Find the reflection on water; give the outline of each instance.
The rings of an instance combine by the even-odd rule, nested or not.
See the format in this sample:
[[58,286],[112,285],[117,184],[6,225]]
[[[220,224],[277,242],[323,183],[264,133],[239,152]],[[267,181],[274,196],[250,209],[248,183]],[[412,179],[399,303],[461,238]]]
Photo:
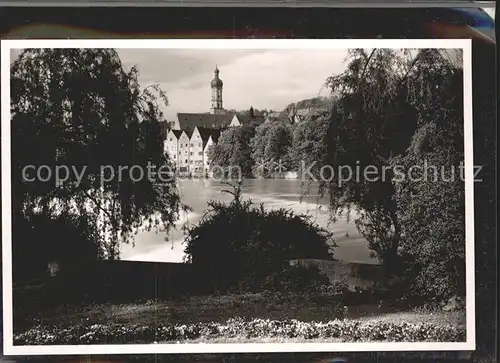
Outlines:
[[[334,232],[334,239],[338,246],[335,252],[335,258],[342,260],[352,262],[376,263],[370,257],[365,241],[359,234],[353,222],[349,223],[344,219],[331,223],[328,211],[327,197],[318,195],[317,187],[313,185],[304,185],[298,180],[259,180],[253,179],[244,181],[242,185],[242,195],[244,199],[249,199],[256,204],[263,203],[265,208],[279,208],[283,207],[291,209],[297,213],[310,215],[317,224]],[[186,179],[179,182],[179,188],[182,202],[192,208],[191,212],[182,214],[174,230],[168,233],[168,242],[165,241],[166,234],[152,231],[140,231],[135,239],[135,246],[129,245],[122,245],[122,259],[139,261],[182,262],[184,245],[183,247],[184,234],[182,230],[183,226],[195,224],[200,220],[207,207],[208,200],[216,200],[228,202],[234,197],[222,190],[232,190],[231,186],[209,179]]]

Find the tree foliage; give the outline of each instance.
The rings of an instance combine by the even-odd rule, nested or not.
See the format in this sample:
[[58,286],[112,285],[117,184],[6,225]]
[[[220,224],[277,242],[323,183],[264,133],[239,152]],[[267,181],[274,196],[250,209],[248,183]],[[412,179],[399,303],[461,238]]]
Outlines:
[[[266,177],[273,176],[277,172],[281,172],[291,169],[290,152],[293,136],[291,128],[283,122],[276,121],[264,123],[256,128],[256,132],[251,141],[252,156],[254,161],[256,162],[254,174],[259,176]],[[273,166],[279,163],[283,170],[276,170]]]
[[[119,257],[119,238],[126,243],[139,226],[169,228],[177,218],[179,200],[174,181],[159,183],[145,175],[141,177],[140,170],[147,174],[148,164],[158,167],[170,163],[163,151],[162,124],[165,120],[160,107],[162,101],[166,104],[168,99],[157,85],[140,88],[137,68],[125,70],[116,51],[109,49],[29,49],[23,51],[11,67],[12,163],[13,204],[14,218],[31,220],[42,214],[46,219],[71,221],[79,218],[87,221],[88,234],[99,247],[95,255],[113,259]],[[23,174],[26,165],[36,167],[47,166],[52,172],[52,179],[41,181],[32,170],[26,176],[33,179],[29,182]],[[54,172],[58,166],[68,166],[70,173],[65,183],[56,183]],[[14,244],[23,244],[22,230],[14,230]],[[73,239],[68,237],[66,243],[71,244]],[[81,178],[75,177],[75,171],[81,174]],[[46,241],[41,241],[40,247],[45,246]],[[130,171],[134,165],[136,170]]]
[[313,97],[315,98],[306,99],[291,103],[286,107],[287,110],[300,109],[323,109],[327,110],[331,108],[332,101],[332,97]]
[[465,296],[465,186],[463,180],[463,169],[459,166],[463,161],[463,135],[452,141],[449,132],[433,123],[429,123],[418,130],[407,153],[402,157],[395,160],[408,173],[409,168],[413,168],[413,180],[403,180],[397,183],[395,198],[398,204],[398,217],[402,226],[403,236],[400,243],[405,264],[405,274],[412,282],[411,287],[414,293],[425,299],[445,300],[456,295]]
[[[214,173],[214,176],[219,178],[222,177],[233,179],[247,177],[252,175],[252,170],[254,163],[251,148],[251,140],[255,134],[255,127],[243,125],[239,127],[232,127],[223,131],[217,143],[210,148],[208,152],[208,157],[210,166]],[[220,175],[222,173],[225,175]]]
[[298,171],[300,177],[307,178],[308,173],[311,173],[316,179],[320,179],[320,168],[327,152],[327,134],[330,123],[330,113],[326,111],[319,114],[311,114],[302,122],[295,126],[291,151],[291,161],[294,169]]
[[[461,68],[445,57],[439,50],[429,49],[415,50],[375,49],[370,51],[357,49],[350,52],[345,72],[328,78],[327,83],[337,98],[332,114],[328,135],[328,151],[323,163],[330,166],[336,172],[332,179],[323,183],[328,189],[334,211],[356,208],[359,214],[357,225],[376,255],[386,266],[390,275],[401,272],[401,253],[402,242],[414,244],[408,240],[415,237],[416,230],[427,236],[436,232],[413,220],[408,202],[412,199],[413,207],[428,215],[433,213],[425,201],[433,195],[437,196],[444,184],[437,185],[430,182],[419,184],[420,199],[415,200],[404,194],[407,188],[400,189],[395,180],[395,169],[401,157],[407,168],[411,162],[417,161],[415,151],[430,141],[425,137],[419,138],[426,129],[442,139],[435,139],[431,159],[449,167],[451,162],[455,167],[462,155],[460,151],[463,146],[462,128],[463,122],[462,89],[463,75]],[[446,214],[438,223],[453,225],[460,219],[462,193],[458,193],[442,203],[452,203],[456,213]],[[458,268],[460,261],[450,257],[450,264]],[[363,174],[370,169],[376,174],[369,177]],[[456,229],[456,237],[462,234],[462,230]],[[447,244],[444,240],[439,238],[439,244]],[[356,175],[356,170],[361,170],[361,175]],[[410,248],[415,258],[416,250]],[[427,260],[427,265],[431,270],[431,264]],[[408,185],[413,185],[411,181],[406,180]],[[439,264],[435,258],[433,264]],[[447,229],[440,229],[443,234]],[[445,144],[449,146],[441,148]]]

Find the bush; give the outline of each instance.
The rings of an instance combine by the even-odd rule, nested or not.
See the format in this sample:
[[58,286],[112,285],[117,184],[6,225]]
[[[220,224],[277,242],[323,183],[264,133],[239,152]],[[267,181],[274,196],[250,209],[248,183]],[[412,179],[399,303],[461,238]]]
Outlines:
[[[407,155],[397,162],[408,168],[418,166],[423,170],[416,180],[407,180],[397,183],[395,198],[398,204],[398,214],[402,228],[401,254],[406,264],[406,272],[401,275],[407,277],[407,285],[412,295],[427,301],[434,300],[438,302],[444,301],[456,295],[465,297],[465,185],[459,174],[460,163],[463,159],[463,136],[451,137],[454,133],[441,126],[431,124],[421,128],[416,134]],[[428,168],[428,176],[425,178],[425,168]]]
[[315,266],[302,266],[288,266],[281,271],[279,271],[269,276],[266,280],[264,286],[265,289],[282,293],[299,293],[320,294],[327,291],[328,287],[331,286],[329,279]]
[[13,239],[17,242],[12,244],[12,255],[13,277],[14,283],[23,283],[34,278],[43,278],[48,276],[48,263],[57,262],[62,269],[75,264],[100,259],[100,241],[95,231],[97,227],[94,222],[86,215],[77,216],[67,215],[53,216],[41,213],[32,213],[25,215],[16,212],[13,217]]
[[240,185],[232,193],[235,199],[229,204],[213,201],[208,203],[209,209],[199,223],[188,231],[185,252],[194,269],[213,291],[225,291],[239,283],[254,288],[262,285],[268,277],[286,270],[290,260],[310,258],[321,259],[330,259],[333,246],[332,234],[311,221],[307,215],[297,215],[288,209],[265,210],[263,206],[254,207],[250,201],[242,201]]
[[309,339],[323,339],[346,342],[363,341],[424,342],[452,342],[465,341],[465,328],[451,325],[440,326],[428,323],[411,324],[406,322],[396,323],[378,322],[364,323],[352,320],[333,320],[325,323],[317,322],[305,322],[294,320],[283,320],[255,319],[247,321],[240,318],[233,318],[222,324],[216,323],[172,324],[155,326],[149,325],[106,325],[76,326],[68,328],[46,327],[35,327],[24,333],[14,336],[14,345],[87,344],[180,342],[198,339],[208,342],[212,339],[221,338],[236,338],[242,341],[253,338]]

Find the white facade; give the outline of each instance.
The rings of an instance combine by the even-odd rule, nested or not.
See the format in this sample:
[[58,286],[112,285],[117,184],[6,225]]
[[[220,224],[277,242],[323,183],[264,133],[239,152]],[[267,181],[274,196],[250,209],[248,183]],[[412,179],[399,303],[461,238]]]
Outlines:
[[229,126],[232,127],[241,126],[241,123],[236,114],[233,117]]
[[179,137],[178,156],[178,161],[177,165],[179,169],[179,170],[184,172],[189,171],[190,159],[190,150],[189,146],[190,142],[190,139],[186,132],[182,132],[181,136]]
[[177,166],[179,153],[179,141],[177,137],[174,132],[170,130],[167,135],[167,137],[164,143],[164,150],[168,155],[174,166]]
[[167,137],[164,143],[164,150],[168,155],[176,169],[181,172],[200,173],[208,172],[209,168],[208,157],[208,148],[214,144],[212,136],[204,140],[197,126],[189,139],[189,137],[187,132],[182,132],[179,137],[176,136],[176,132],[170,131],[168,132]]
[[210,168],[209,162],[208,151],[211,146],[215,144],[214,143],[212,137],[213,136],[210,136],[207,142],[203,151],[204,159],[204,164],[205,172],[209,172]]
[[191,135],[190,146],[190,172],[197,173],[202,173],[203,171],[204,160],[203,145],[203,141],[200,133],[197,126]]

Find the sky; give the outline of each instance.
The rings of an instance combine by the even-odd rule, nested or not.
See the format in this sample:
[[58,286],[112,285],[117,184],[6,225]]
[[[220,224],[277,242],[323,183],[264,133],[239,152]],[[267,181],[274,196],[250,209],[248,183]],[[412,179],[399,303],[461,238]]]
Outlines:
[[[169,106],[163,109],[165,117],[170,121],[176,121],[178,112],[187,113],[209,112],[211,104],[211,92],[210,83],[214,76],[215,66],[219,68],[219,76],[224,81],[223,96],[223,105],[224,109],[247,110],[251,107],[278,111],[282,110],[290,103],[319,96],[328,96],[328,90],[323,87],[328,76],[341,73],[345,68],[347,49],[303,49],[299,50],[287,49],[272,50],[224,49],[116,49],[126,69],[137,66],[139,73],[139,83],[143,87],[156,83],[164,90],[169,101]],[[20,50],[13,50],[11,54],[12,62],[17,56]]]
[[211,92],[210,83],[214,76],[215,66],[219,68],[219,76],[224,83],[223,92],[223,107],[227,109],[246,110],[253,106],[255,109],[282,110],[290,103],[313,97],[328,95],[328,90],[322,87],[329,76],[343,71],[347,50],[242,50],[148,49],[116,49],[122,61],[127,68],[137,65],[139,72],[139,81],[142,87],[154,83],[159,83],[161,88],[165,91],[169,100],[169,107],[164,111],[168,120],[175,120],[177,112],[209,112],[211,101]]
[[[345,68],[344,62],[347,55],[347,49],[330,49],[326,50],[316,49],[301,50],[285,49],[276,50],[220,49],[116,49],[126,69],[137,66],[139,73],[139,82],[142,87],[157,83],[166,94],[170,105],[163,110],[168,121],[177,120],[177,112],[194,113],[209,112],[211,105],[211,92],[210,83],[214,76],[215,66],[219,68],[219,76],[223,82],[223,105],[224,109],[247,110],[251,107],[278,111],[283,109],[292,102],[315,97],[328,95],[328,90],[322,87],[329,75],[341,73]],[[17,58],[20,50],[11,51],[11,61]]]

